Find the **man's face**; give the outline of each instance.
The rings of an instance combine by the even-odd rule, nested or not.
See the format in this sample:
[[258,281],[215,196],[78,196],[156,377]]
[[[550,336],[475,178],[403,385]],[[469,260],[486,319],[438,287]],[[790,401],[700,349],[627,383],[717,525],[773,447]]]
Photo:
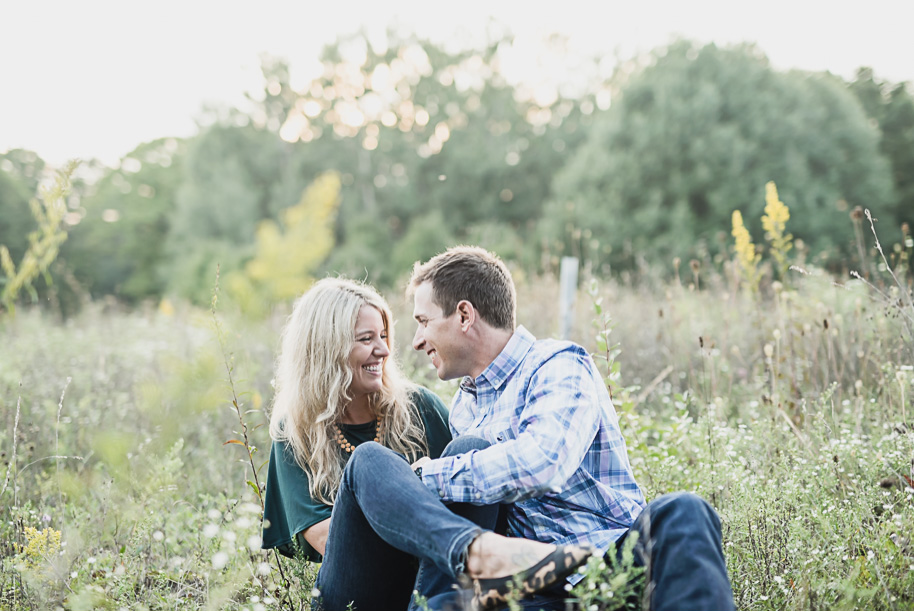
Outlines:
[[461,331],[459,314],[456,310],[450,317],[445,317],[441,308],[432,301],[433,289],[429,281],[418,286],[414,295],[414,317],[417,323],[417,328],[413,341],[413,348],[428,353],[440,379],[447,380],[469,375],[466,356],[465,338]]

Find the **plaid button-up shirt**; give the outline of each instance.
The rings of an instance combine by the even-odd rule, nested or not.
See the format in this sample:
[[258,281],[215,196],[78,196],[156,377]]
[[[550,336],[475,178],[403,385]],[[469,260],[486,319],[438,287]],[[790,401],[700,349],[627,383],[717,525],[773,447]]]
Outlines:
[[449,418],[452,434],[480,436],[493,444],[486,449],[434,460],[423,466],[422,479],[442,500],[480,504],[513,502],[508,516],[509,535],[558,544],[590,544],[603,552],[628,529],[645,504],[643,494],[634,479],[616,415],[604,383],[590,355],[580,345],[556,340],[536,340],[525,328],[519,327],[498,357],[475,379],[465,378],[455,396]]

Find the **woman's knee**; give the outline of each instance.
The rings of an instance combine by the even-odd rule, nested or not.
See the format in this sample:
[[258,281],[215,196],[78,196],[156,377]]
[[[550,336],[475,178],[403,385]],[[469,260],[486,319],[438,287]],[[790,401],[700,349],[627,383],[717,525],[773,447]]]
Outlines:
[[444,449],[441,456],[444,457],[454,456],[476,450],[481,450],[491,446],[491,443],[481,437],[471,436],[459,436],[451,441]]

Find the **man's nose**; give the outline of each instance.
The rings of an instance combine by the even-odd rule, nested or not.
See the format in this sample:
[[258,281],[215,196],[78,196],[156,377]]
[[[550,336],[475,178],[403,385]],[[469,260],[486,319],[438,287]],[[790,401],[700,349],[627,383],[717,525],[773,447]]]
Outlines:
[[424,339],[421,326],[417,326],[417,329],[413,339],[413,343],[412,345],[415,350],[422,350],[424,343]]

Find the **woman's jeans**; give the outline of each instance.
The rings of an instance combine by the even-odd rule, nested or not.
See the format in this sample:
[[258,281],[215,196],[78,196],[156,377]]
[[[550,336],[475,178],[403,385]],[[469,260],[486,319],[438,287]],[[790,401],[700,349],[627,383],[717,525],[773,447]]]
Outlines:
[[[414,609],[425,600],[430,609],[466,609],[466,593],[454,589],[458,574],[463,572],[467,547],[483,530],[501,531],[505,514],[499,505],[482,506],[460,503],[445,505],[416,477],[405,458],[374,442],[358,445],[346,468],[333,512],[324,561],[316,581],[322,594],[314,603],[327,610],[358,609]],[[660,497],[647,505],[628,531],[607,554],[621,555],[622,544],[637,531],[639,537],[634,547],[635,563],[648,568],[645,600],[653,610],[732,610],[734,605],[721,544],[720,520],[709,503],[691,493],[674,493]],[[523,609],[566,609],[565,594],[560,587],[521,600]],[[460,437],[449,443],[442,456],[455,455],[490,445],[480,438]],[[414,588],[420,601],[409,601]]]

